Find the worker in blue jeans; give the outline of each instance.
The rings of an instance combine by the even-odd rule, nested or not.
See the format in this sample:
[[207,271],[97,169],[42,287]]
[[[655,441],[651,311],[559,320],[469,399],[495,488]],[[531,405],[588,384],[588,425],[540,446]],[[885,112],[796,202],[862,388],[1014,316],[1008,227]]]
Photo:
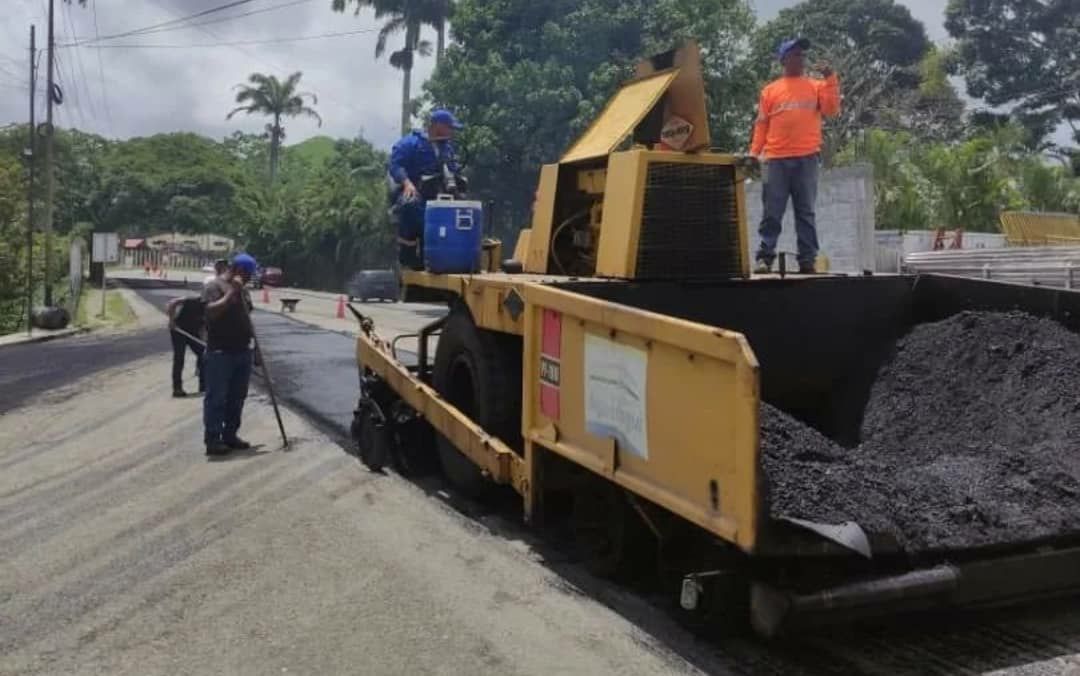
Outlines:
[[254,336],[249,314],[253,307],[249,296],[244,287],[256,272],[256,259],[246,254],[239,254],[233,258],[228,270],[206,286],[202,297],[206,304],[207,344],[203,367],[206,387],[204,402],[204,438],[207,456],[225,455],[233,450],[247,450],[252,446],[237,435],[240,425],[253,365],[252,343]]
[[431,113],[426,131],[415,130],[401,139],[393,146],[388,166],[388,171],[393,187],[391,195],[392,211],[397,216],[398,226],[399,263],[404,267],[418,270],[423,269],[423,236],[426,201],[437,196],[432,194],[424,194],[422,178],[440,176],[444,164],[454,176],[460,171],[453,142],[454,132],[463,127],[449,110],[439,109]]
[[815,214],[822,135],[822,118],[838,116],[841,106],[839,79],[826,62],[815,67],[822,77],[809,77],[806,72],[805,52],[810,49],[810,42],[803,37],[781,41],[777,54],[783,73],[781,77],[769,83],[762,91],[750,149],[750,155],[761,160],[763,177],[762,191],[763,215],[759,230],[761,243],[757,255],[756,272],[762,274],[771,272],[789,196],[793,204],[798,247],[798,268],[800,273],[813,274],[819,250]]

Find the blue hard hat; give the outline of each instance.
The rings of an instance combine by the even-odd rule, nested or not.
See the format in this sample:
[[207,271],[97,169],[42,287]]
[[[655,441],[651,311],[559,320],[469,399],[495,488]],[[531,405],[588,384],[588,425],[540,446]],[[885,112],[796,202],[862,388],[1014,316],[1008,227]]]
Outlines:
[[454,115],[452,112],[446,109],[436,109],[431,114],[429,119],[431,123],[437,123],[446,124],[455,129],[461,129],[463,126]]
[[255,258],[248,254],[244,253],[239,253],[234,256],[232,260],[232,266],[239,269],[248,275],[249,277],[254,275],[256,271],[257,265]]
[[796,38],[782,41],[778,49],[778,57],[781,62],[784,59],[790,51],[796,48],[806,52],[810,47],[810,41],[806,38]]

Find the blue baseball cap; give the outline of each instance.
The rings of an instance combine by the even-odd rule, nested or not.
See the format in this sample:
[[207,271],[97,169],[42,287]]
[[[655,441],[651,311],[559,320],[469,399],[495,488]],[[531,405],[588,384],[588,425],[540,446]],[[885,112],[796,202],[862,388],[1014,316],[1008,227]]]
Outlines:
[[463,125],[458,120],[451,111],[444,109],[436,109],[431,114],[429,119],[431,123],[436,123],[445,124],[454,129],[462,129]]
[[781,62],[784,59],[790,51],[796,48],[806,52],[810,47],[810,41],[805,38],[796,38],[782,41],[778,49],[778,57]]
[[232,258],[232,266],[241,270],[250,277],[255,274],[257,266],[256,259],[250,255],[245,253],[239,253]]

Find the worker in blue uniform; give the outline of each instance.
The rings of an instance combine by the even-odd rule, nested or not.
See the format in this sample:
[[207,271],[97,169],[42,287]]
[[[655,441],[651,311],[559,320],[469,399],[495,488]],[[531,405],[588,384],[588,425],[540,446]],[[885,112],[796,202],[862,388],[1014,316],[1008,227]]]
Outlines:
[[455,131],[463,127],[449,110],[437,109],[430,114],[426,131],[415,130],[401,139],[393,146],[388,167],[392,186],[391,199],[392,205],[391,212],[397,217],[399,261],[404,268],[423,269],[423,248],[424,214],[427,200],[435,198],[440,191],[447,189],[442,180],[446,172],[454,178],[460,171],[453,141]]

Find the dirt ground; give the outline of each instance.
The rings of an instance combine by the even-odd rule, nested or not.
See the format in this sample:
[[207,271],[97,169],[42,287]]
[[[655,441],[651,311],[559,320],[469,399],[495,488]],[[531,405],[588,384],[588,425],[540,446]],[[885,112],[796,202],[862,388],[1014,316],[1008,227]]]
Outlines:
[[202,453],[199,399],[171,400],[164,354],[102,371],[24,403],[0,418],[0,658],[0,674],[257,674],[280,673],[442,674],[487,673],[513,674],[696,673],[695,669],[625,619],[578,592],[540,563],[527,545],[488,531],[402,480],[370,474],[300,418],[286,411],[285,425],[293,439],[291,450],[283,453],[267,401],[259,395],[248,402],[243,433],[258,450],[211,463]]

